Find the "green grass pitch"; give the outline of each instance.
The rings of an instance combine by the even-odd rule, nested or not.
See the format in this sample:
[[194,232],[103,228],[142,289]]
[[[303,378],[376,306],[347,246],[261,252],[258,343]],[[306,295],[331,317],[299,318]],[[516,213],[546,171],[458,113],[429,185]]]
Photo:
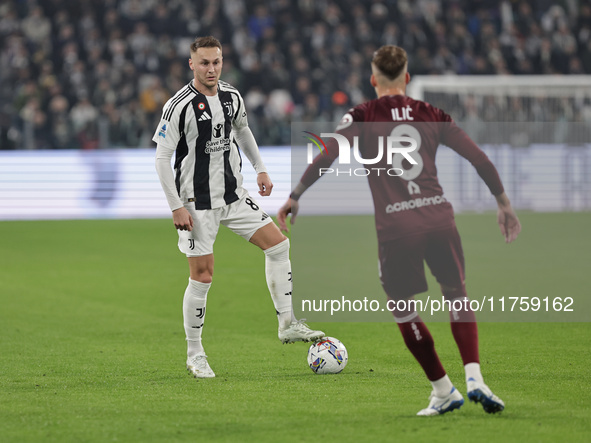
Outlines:
[[[468,400],[460,410],[438,417],[416,417],[414,413],[426,406],[431,388],[391,322],[315,322],[310,324],[343,341],[349,350],[349,364],[340,375],[316,376],[306,366],[307,344],[281,345],[277,338],[275,313],[264,280],[264,258],[262,253],[222,227],[216,246],[216,271],[208,302],[204,341],[216,379],[195,380],[186,373],[181,305],[187,277],[186,261],[176,248],[176,236],[170,220],[0,222],[0,442],[172,442],[176,441],[329,442],[399,441],[406,442],[490,441],[517,442],[591,441],[591,326],[587,322],[480,323],[481,362],[486,381],[508,406],[502,414],[488,415]],[[589,263],[591,214],[525,214],[520,214],[525,229],[515,245],[504,246],[492,214],[457,216],[464,245],[470,296],[485,291],[504,291],[508,295],[590,295]],[[447,323],[429,323],[441,360],[458,388],[465,393],[461,361]],[[341,255],[343,261],[358,260],[360,273],[369,274],[364,291],[380,291],[375,269],[375,251],[370,248]],[[293,228],[292,255],[296,257],[305,233],[331,229],[331,218],[302,217]],[[354,233],[375,242],[370,217],[351,218],[350,222],[365,228]],[[356,281],[351,276],[333,272],[340,263],[324,263],[326,275]],[[304,276],[309,270],[294,259],[294,290],[305,285],[295,273],[299,266]]]

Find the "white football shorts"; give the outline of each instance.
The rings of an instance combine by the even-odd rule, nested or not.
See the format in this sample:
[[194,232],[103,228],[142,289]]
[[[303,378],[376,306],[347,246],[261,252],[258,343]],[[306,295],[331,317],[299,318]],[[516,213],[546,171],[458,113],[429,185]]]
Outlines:
[[177,230],[179,237],[178,248],[188,257],[194,257],[213,254],[213,246],[221,223],[248,241],[257,230],[274,221],[267,213],[263,211],[255,200],[248,195],[228,205],[219,208],[204,210],[196,210],[192,202],[184,204],[195,222],[192,231],[185,231]]

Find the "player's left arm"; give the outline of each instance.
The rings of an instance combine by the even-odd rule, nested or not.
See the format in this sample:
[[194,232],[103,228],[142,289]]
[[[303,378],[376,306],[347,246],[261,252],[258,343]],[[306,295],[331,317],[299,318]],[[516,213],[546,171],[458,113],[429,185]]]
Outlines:
[[257,184],[259,188],[259,194],[262,196],[268,196],[272,193],[273,184],[267,172],[262,172],[257,174]]
[[487,156],[465,132],[452,121],[446,123],[442,142],[457,152],[463,157],[470,161],[491,192],[495,197],[498,206],[497,215],[497,220],[501,233],[504,237],[506,243],[510,243],[516,239],[521,230],[521,225],[516,213],[512,207],[509,199],[505,192],[501,179],[496,168]]
[[259,188],[259,194],[262,196],[266,196],[270,195],[273,187],[273,185],[266,168],[261,158],[258,146],[252,133],[248,126],[234,129],[235,138],[238,145],[245,154],[257,174],[257,184]]
[[268,174],[267,170],[261,157],[258,145],[248,125],[247,116],[242,97],[238,96],[238,104],[236,113],[232,122],[233,126],[234,137],[240,148],[246,156],[257,174],[257,184],[259,188],[259,194],[262,196],[268,196],[272,193],[273,184]]

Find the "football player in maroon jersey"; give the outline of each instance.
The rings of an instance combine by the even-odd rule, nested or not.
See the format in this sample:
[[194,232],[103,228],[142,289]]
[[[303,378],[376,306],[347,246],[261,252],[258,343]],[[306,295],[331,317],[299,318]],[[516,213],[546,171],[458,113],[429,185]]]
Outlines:
[[[404,94],[411,77],[407,71],[407,55],[403,48],[389,45],[378,48],[373,57],[371,83],[377,93],[377,98],[350,109],[336,129],[336,133],[345,137],[351,143],[357,137],[358,154],[364,159],[371,192],[374,202],[382,285],[389,299],[396,301],[413,299],[414,295],[427,291],[423,261],[427,264],[440,285],[444,297],[451,302],[467,300],[465,285],[464,260],[460,238],[455,224],[452,206],[445,198],[437,177],[435,157],[438,146],[446,145],[471,162],[496,199],[498,207],[497,219],[501,232],[507,243],[515,241],[521,229],[520,222],[505,192],[496,168],[482,150],[457,126],[449,115],[425,102],[412,99]],[[461,407],[465,400],[450,380],[437,355],[431,334],[411,303],[404,303],[405,309],[392,312],[408,348],[421,366],[433,387],[429,406],[416,414],[425,416],[438,415]],[[487,413],[501,412],[505,405],[484,382],[480,368],[476,317],[465,301],[459,309],[450,309],[451,328],[465,367],[468,398],[482,405]],[[281,229],[287,231],[286,219],[290,212],[293,224],[298,211],[298,198],[329,168],[339,155],[340,147],[335,136],[326,142],[326,153],[317,156],[309,166],[287,201],[279,210],[278,219]],[[387,150],[379,144],[389,136],[406,136],[414,139],[412,149],[400,142],[399,149]]]

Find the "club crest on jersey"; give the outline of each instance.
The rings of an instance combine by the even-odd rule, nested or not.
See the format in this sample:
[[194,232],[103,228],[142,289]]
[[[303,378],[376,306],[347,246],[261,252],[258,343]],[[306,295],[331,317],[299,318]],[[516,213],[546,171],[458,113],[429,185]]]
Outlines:
[[204,110],[206,106],[205,103],[201,102],[197,105],[197,106],[199,110]]
[[351,114],[349,113],[348,113],[344,115],[336,129],[338,131],[346,128],[350,126],[353,122],[353,118]]
[[233,107],[232,102],[224,102],[223,105],[225,109],[228,116],[231,117],[232,117],[233,113]]
[[168,125],[164,124],[163,125],[160,129],[158,133],[158,136],[160,136],[164,138],[166,137],[167,126]]

